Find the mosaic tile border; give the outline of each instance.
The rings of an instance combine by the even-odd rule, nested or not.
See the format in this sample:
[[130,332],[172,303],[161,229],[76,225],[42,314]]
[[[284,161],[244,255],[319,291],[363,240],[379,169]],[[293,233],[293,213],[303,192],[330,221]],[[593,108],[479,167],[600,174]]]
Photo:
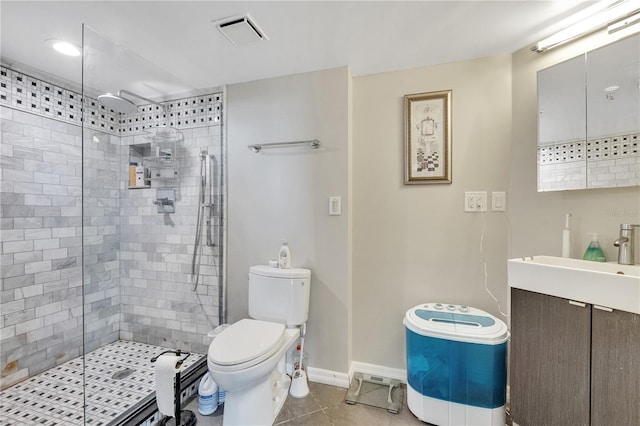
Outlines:
[[618,135],[594,139],[587,142],[587,160],[624,158],[640,156],[639,143],[640,145],[640,134],[631,134],[627,135]]
[[581,161],[585,158],[592,161],[621,158],[640,157],[640,133],[632,134],[613,135],[605,137],[589,139],[586,143],[581,140],[558,142],[537,147],[539,165],[557,164]]
[[83,99],[80,93],[59,86],[0,65],[0,105],[28,112],[79,126],[84,122],[83,113],[86,113],[85,127],[119,136],[139,135],[151,128],[169,126],[179,129],[194,128],[221,124],[222,114],[222,92],[164,102],[168,107],[168,111],[165,115],[157,105],[140,105],[137,112],[125,115],[106,108],[95,99],[87,97]]
[[[106,425],[155,391],[154,369],[150,359],[166,349],[161,347],[135,342],[119,340],[87,354],[84,361],[86,365],[86,381],[83,394],[83,357],[76,358],[4,390],[0,394],[2,409],[0,413],[0,423],[7,426],[50,425]],[[124,368],[135,370],[130,376],[119,380],[111,378],[114,372]],[[196,363],[203,355],[193,353],[184,363],[185,370]],[[155,414],[144,424],[155,424],[154,420],[159,421],[159,416]],[[85,402],[84,395],[86,395],[86,418],[83,412]],[[183,391],[182,400],[191,396]]]
[[126,136],[140,134],[151,128],[168,126],[180,129],[218,125],[221,121],[222,93],[213,94],[170,101],[162,103],[168,107],[166,114],[162,112],[161,108],[156,105],[147,105],[139,106],[137,113],[119,116],[119,136]]

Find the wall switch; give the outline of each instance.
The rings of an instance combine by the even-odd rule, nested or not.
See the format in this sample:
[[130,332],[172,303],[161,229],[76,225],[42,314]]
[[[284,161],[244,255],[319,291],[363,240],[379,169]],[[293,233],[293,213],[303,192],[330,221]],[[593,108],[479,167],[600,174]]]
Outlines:
[[480,192],[464,192],[464,212],[482,212],[487,211],[487,192],[478,191]]
[[337,196],[331,196],[333,197],[329,197],[329,215],[332,216],[337,216],[341,215],[341,197]]
[[492,211],[506,211],[506,193],[504,192],[492,192]]

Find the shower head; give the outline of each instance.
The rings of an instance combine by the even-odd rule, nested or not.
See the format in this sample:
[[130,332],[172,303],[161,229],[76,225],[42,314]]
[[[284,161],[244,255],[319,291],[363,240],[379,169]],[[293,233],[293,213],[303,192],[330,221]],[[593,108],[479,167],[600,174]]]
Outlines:
[[117,112],[125,114],[133,113],[137,110],[137,106],[133,102],[118,95],[115,95],[111,93],[106,93],[98,96],[98,101],[104,106]]
[[106,93],[98,96],[98,100],[102,105],[119,113],[129,114],[137,111],[137,105],[130,100],[124,97],[123,93],[143,100],[160,107],[166,113],[166,107],[159,103],[126,90],[121,90],[115,95],[111,93]]

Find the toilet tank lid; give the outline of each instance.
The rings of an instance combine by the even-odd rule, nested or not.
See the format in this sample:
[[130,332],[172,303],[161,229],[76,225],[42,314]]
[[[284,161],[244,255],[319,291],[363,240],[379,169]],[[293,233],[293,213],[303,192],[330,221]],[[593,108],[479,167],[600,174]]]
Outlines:
[[258,265],[250,267],[250,273],[262,276],[278,278],[309,278],[311,275],[311,271],[307,269],[299,268],[290,268],[286,269],[282,268],[275,268],[265,265]]

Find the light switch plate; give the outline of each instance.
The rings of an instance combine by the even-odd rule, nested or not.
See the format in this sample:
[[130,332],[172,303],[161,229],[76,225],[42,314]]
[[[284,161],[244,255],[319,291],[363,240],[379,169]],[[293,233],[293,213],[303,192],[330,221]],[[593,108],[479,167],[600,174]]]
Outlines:
[[506,193],[504,192],[492,192],[492,211],[502,211],[502,212],[506,211]]
[[332,216],[337,216],[341,215],[341,197],[339,196],[331,196],[333,197],[329,197],[329,215]]

